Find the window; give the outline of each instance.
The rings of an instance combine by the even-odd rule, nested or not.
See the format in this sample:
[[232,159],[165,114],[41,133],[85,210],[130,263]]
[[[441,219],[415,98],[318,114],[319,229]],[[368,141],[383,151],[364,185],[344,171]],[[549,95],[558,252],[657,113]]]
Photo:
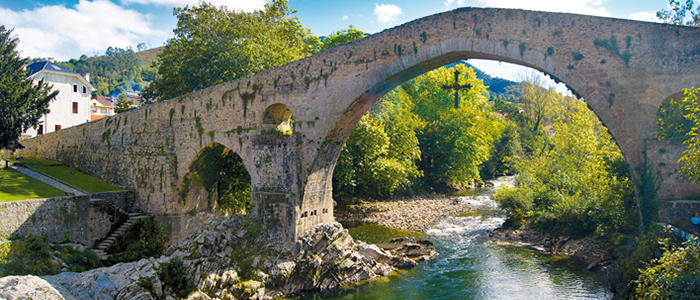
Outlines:
[[78,86],[77,85],[73,85],[73,90],[74,92],[78,92]]
[[93,106],[91,108],[91,112],[97,112],[97,108]]
[[73,114],[77,114],[78,112],[78,102],[72,102],[72,112]]
[[102,114],[106,114],[107,113],[107,109],[105,108],[101,108],[101,112]]
[[83,92],[81,93],[87,93],[87,90],[86,86],[83,86]]
[[42,123],[41,125],[39,125],[37,132],[38,135],[43,135],[44,129],[44,127]]
[[55,131],[57,131],[61,130],[61,125],[55,125]]

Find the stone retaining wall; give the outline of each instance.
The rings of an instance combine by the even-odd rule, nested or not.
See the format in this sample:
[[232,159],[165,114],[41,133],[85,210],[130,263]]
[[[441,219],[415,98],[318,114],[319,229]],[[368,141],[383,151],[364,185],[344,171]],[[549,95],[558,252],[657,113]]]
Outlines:
[[118,222],[120,213],[111,205],[104,201],[90,201],[88,196],[70,196],[63,197],[4,202],[0,202],[0,231],[17,237],[29,235],[45,234],[48,242],[57,243],[68,241],[92,247],[95,242],[106,237],[113,225]]
[[693,212],[700,212],[700,201],[684,200],[676,200],[674,201],[659,201],[659,216],[658,221],[664,223],[673,225],[682,228],[690,224],[690,218]]
[[132,191],[113,191],[109,192],[96,193],[92,194],[92,199],[101,199],[119,209],[124,213],[132,212],[132,208],[135,202],[135,193]]

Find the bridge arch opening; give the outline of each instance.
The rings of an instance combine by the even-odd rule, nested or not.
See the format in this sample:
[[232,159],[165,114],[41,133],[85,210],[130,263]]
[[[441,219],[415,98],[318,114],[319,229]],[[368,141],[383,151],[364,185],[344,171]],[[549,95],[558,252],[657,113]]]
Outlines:
[[[322,154],[316,157],[307,182],[315,185],[324,184],[331,190],[330,184],[339,156],[344,144],[362,117],[367,114],[371,107],[388,93],[397,87],[417,77],[437,68],[470,59],[483,59],[511,63],[538,71],[549,77],[556,83],[563,83],[574,96],[581,100],[593,95],[579,93],[568,83],[561,80],[564,76],[558,76],[555,70],[548,71],[541,68],[534,62],[530,62],[525,59],[521,60],[485,53],[465,52],[457,51],[448,53],[422,61],[416,61],[414,65],[407,64],[399,71],[376,82],[364,93],[351,102],[334,124],[325,139],[318,152]],[[607,126],[594,107],[588,106],[603,124]],[[618,144],[613,132],[612,138],[613,142]],[[573,86],[585,86],[582,84],[574,84]],[[308,202],[305,195],[303,203]],[[623,157],[629,163],[623,152]],[[329,194],[335,195],[335,191]]]
[[251,201],[251,177],[240,156],[234,151],[217,142],[212,142],[201,149],[190,165],[187,173],[184,178],[180,189],[181,199],[187,208],[195,211],[214,210],[219,210],[226,214],[246,214],[250,211]]
[[288,107],[283,104],[276,103],[267,107],[263,113],[262,128],[266,133],[282,135],[289,135],[293,133],[293,116],[292,112]]

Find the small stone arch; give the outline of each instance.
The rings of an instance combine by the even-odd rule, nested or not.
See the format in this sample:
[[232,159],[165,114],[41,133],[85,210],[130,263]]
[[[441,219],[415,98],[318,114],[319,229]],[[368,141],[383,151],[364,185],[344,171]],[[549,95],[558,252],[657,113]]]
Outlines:
[[274,133],[282,135],[287,135],[292,134],[293,130],[293,118],[292,111],[285,105],[280,103],[276,103],[271,105],[266,108],[263,114],[262,124],[262,128],[265,132],[270,133]]
[[241,158],[236,152],[217,142],[211,142],[199,151],[189,166],[180,186],[180,200],[191,210],[198,211],[218,209],[227,214],[249,213],[251,204],[251,176]]

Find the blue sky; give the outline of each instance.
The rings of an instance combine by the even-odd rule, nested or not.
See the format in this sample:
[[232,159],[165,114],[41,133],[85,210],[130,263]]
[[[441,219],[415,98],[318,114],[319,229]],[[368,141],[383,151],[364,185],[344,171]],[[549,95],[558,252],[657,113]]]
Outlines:
[[[199,4],[199,0],[0,0],[0,24],[14,29],[14,34],[20,38],[19,49],[24,57],[52,57],[58,60],[67,60],[85,54],[89,56],[102,53],[110,46],[125,48],[144,43],[150,47],[162,46],[171,36],[177,21],[172,13],[174,7]],[[426,16],[466,6],[481,7],[500,7],[575,13],[649,21],[653,21],[656,10],[668,8],[668,0],[423,0],[419,1],[393,0],[338,0],[330,1],[308,0],[289,0],[289,8],[298,10],[296,15],[304,26],[310,28],[315,35],[325,35],[352,25],[368,33],[375,33]],[[494,62],[475,62],[477,66],[493,75],[511,79],[521,69]],[[215,5],[248,11],[262,8],[266,0],[209,0]]]

